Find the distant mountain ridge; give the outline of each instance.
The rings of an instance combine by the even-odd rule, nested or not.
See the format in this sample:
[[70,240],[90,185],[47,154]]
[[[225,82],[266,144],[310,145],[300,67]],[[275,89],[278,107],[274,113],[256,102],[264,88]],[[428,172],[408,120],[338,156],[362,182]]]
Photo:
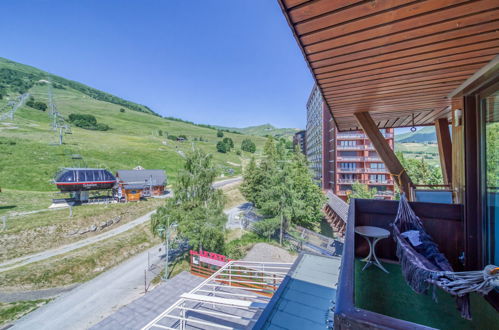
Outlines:
[[269,135],[277,137],[291,137],[297,132],[301,130],[297,128],[277,128],[270,124],[262,124],[264,125],[259,125],[240,128],[220,126],[213,126],[213,127],[226,130],[233,131],[248,135],[265,136]]
[[428,126],[417,130],[416,132],[409,132],[395,135],[395,142],[400,143],[436,143],[437,139],[435,130],[435,126]]

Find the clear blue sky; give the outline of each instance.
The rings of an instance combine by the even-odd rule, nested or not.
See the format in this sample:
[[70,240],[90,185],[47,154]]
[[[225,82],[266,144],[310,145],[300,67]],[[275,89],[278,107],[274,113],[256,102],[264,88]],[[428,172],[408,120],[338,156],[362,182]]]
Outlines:
[[314,81],[276,0],[140,0],[1,0],[0,5],[0,56],[37,67],[55,74],[84,83],[132,101],[147,105],[162,115],[178,117],[196,122],[240,127],[268,122],[279,127],[305,127],[305,105]]

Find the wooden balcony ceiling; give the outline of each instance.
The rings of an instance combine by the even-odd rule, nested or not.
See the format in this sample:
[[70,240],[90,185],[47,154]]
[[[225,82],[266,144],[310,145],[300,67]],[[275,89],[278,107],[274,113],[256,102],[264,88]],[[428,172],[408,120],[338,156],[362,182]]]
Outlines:
[[359,1],[355,0],[278,0],[316,80],[340,130],[359,129],[353,113],[369,111],[380,128],[411,126],[413,116],[416,125],[432,125],[435,119],[450,116],[450,101],[446,96],[499,53],[499,0],[430,0],[426,1],[398,0]]

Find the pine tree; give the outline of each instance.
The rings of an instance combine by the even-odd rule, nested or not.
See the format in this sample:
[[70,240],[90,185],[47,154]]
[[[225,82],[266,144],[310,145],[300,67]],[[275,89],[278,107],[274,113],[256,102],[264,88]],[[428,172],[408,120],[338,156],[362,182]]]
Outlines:
[[213,188],[212,184],[217,174],[212,162],[212,157],[197,149],[186,155],[186,162],[183,169],[179,172],[177,181],[173,188],[173,197],[168,199],[165,205],[159,208],[156,214],[152,216],[152,233],[159,234],[158,228],[164,227],[169,223],[176,222],[178,226],[178,234],[189,240],[189,244],[195,249],[201,248],[220,253],[224,253],[224,236],[223,231],[226,218],[223,213],[224,199],[222,191]]

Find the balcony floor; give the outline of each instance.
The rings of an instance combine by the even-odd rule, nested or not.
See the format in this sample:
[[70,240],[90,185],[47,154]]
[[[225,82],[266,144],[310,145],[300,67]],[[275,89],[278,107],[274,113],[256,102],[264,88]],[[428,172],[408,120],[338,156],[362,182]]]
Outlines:
[[490,329],[493,324],[499,324],[499,313],[480,296],[476,294],[471,294],[471,311],[473,320],[469,321],[462,318],[457,310],[454,298],[437,288],[437,294],[438,302],[434,302],[430,295],[421,295],[412,291],[403,278],[399,265],[382,263],[390,273],[386,274],[373,266],[361,272],[364,263],[359,260],[355,260],[355,306],[367,310],[392,317],[440,329]]

